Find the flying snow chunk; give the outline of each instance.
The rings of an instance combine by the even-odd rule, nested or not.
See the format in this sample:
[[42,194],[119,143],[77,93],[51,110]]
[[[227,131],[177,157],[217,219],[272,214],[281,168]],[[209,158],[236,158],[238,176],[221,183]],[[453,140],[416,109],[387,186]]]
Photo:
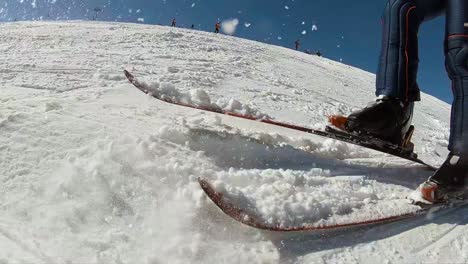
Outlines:
[[245,22],[244,25],[246,28],[250,27],[251,25],[251,23]]
[[144,22],[144,18],[138,18],[137,21],[143,23]]
[[313,25],[312,27],[312,31],[317,31],[318,29],[316,25]]
[[32,8],[36,8],[37,4],[36,6],[36,0],[32,0],[31,4]]
[[306,29],[305,31],[304,29],[301,33],[302,35],[306,35],[307,33]]
[[287,10],[289,10],[289,6],[288,7],[287,5],[283,7]]
[[191,8],[192,6],[192,8],[196,6],[196,3],[192,3]]
[[225,34],[232,35],[234,34],[239,23],[239,21],[236,17],[235,19],[226,20],[222,22],[222,29]]
[[304,21],[303,20],[302,25],[305,25],[306,22]]
[[141,9],[139,9],[135,12],[138,13],[142,12],[141,11]]
[[280,36],[277,37],[278,40],[282,40],[282,37]]

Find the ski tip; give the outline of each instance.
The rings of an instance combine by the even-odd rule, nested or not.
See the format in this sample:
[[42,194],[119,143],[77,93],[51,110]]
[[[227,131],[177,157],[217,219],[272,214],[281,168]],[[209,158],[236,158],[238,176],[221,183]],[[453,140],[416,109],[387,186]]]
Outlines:
[[341,129],[342,130],[347,130],[345,129],[346,127],[347,117],[339,115],[330,115],[332,116],[328,116],[328,120],[330,124],[337,128]]
[[198,181],[200,186],[205,193],[216,205],[222,209],[224,209],[224,208],[226,201],[225,201],[222,193],[217,192],[211,181],[207,179],[202,177],[198,177]]
[[129,81],[133,81],[134,77],[130,72],[125,69],[124,68],[124,73],[127,78]]
[[207,196],[217,205],[221,207],[222,207],[222,205],[223,197],[221,193],[216,192],[215,188],[212,184],[208,179],[202,177],[198,177],[198,181],[200,186]]
[[212,183],[207,179],[200,177],[199,176],[198,181],[201,187],[205,193],[214,203],[221,211],[235,220],[252,227],[262,229],[271,229],[271,227],[265,225],[255,217],[246,212],[245,208],[239,206],[228,199],[221,193],[216,191]]
[[202,177],[198,177],[198,181],[203,190],[206,192],[206,188],[212,188],[212,187],[208,180]]

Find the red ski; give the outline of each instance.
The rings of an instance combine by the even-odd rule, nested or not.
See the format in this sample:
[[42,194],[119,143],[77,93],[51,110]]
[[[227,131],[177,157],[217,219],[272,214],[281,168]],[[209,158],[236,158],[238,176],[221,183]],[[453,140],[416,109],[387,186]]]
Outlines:
[[227,215],[237,221],[254,228],[270,231],[285,232],[312,232],[325,233],[329,231],[336,231],[346,229],[351,229],[376,225],[399,221],[425,215],[430,212],[432,213],[447,208],[457,206],[462,206],[468,203],[468,200],[460,200],[452,201],[449,203],[430,205],[426,205],[410,213],[402,214],[397,214],[375,219],[358,222],[352,222],[336,225],[322,225],[318,226],[313,224],[308,224],[306,223],[299,226],[285,226],[278,224],[270,224],[263,221],[261,216],[255,212],[252,208],[244,208],[221,193],[216,191],[208,179],[199,178],[198,180],[200,185],[208,197]]
[[177,101],[170,97],[152,93],[148,86],[144,83],[137,80],[131,73],[124,69],[125,77],[138,89],[146,94],[148,94],[159,100],[172,104],[216,113],[259,122],[303,132],[337,140],[360,146],[378,151],[395,156],[418,163],[425,166],[430,170],[436,170],[436,168],[426,163],[417,157],[417,154],[403,150],[400,146],[393,145],[376,138],[359,136],[360,135],[350,134],[327,126],[325,131],[313,129],[309,128],[281,122],[269,119],[259,119],[256,117],[228,111],[218,108],[189,104]]

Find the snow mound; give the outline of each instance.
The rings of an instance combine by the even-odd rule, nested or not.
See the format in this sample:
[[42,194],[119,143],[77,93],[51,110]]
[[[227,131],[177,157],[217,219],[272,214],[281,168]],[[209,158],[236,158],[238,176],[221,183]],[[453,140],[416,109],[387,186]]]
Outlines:
[[362,176],[346,176],[330,177],[330,171],[315,168],[308,172],[285,170],[244,170],[238,171],[232,170],[218,176],[216,183],[216,190],[224,194],[229,199],[242,207],[254,211],[254,214],[260,216],[268,225],[283,227],[317,227],[348,224],[357,221],[366,221],[388,216],[415,212],[419,207],[410,204],[406,198],[408,190],[403,188],[395,190],[391,197],[385,196],[383,191],[388,188],[388,184],[379,183],[373,180],[367,180]]
[[202,89],[190,89],[189,92],[185,93],[179,91],[174,84],[165,82],[153,82],[149,84],[143,82],[141,83],[150,93],[150,94],[162,99],[178,103],[194,105],[211,109],[220,110],[251,116],[257,119],[272,119],[266,114],[262,113],[258,110],[246,104],[242,104],[239,100],[233,99],[220,98],[214,104],[206,91]]

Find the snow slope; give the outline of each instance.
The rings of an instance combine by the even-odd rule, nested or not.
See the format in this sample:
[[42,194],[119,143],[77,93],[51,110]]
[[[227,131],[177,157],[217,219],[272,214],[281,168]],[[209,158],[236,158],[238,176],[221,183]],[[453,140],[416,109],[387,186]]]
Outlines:
[[[337,113],[346,114],[372,100],[374,76],[361,70],[325,59],[255,42],[203,32],[154,26],[112,23],[66,22],[21,22],[0,24],[0,178],[0,263],[298,263],[349,263],[468,262],[468,208],[453,210],[412,221],[390,224],[356,232],[321,236],[298,234],[286,239],[279,234],[262,232],[236,223],[223,214],[205,197],[196,180],[199,175],[215,180],[255,201],[265,215],[288,222],[299,223],[324,217],[333,222],[338,216],[370,206],[388,211],[387,200],[400,210],[409,209],[404,196],[428,176],[428,172],[413,164],[372,151],[271,126],[169,105],[155,100],[133,88],[123,77],[124,67],[154,87],[170,92],[188,93],[206,103],[207,97],[223,107],[267,115],[276,119],[321,129],[326,123],[325,115]],[[421,158],[435,165],[440,164],[447,153],[448,125],[450,106],[428,95],[423,95],[423,101],[417,104],[415,142]]]

